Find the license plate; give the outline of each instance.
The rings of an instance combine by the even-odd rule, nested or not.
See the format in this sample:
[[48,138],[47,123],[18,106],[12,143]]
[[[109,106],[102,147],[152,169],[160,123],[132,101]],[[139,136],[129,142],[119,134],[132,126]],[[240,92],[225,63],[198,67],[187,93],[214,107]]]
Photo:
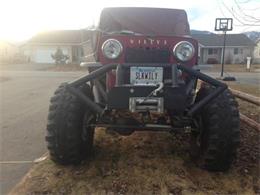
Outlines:
[[162,82],[163,78],[163,68],[161,67],[131,67],[130,70],[130,83],[134,85],[155,85]]

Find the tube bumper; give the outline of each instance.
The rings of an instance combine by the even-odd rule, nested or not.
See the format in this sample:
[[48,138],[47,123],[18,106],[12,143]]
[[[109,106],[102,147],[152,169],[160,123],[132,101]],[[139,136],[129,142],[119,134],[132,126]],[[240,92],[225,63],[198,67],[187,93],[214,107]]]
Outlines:
[[[118,65],[114,64],[102,65],[98,63],[94,64],[90,63],[96,70],[69,83],[67,87],[69,91],[79,98],[84,104],[94,112],[98,114],[102,114],[103,110],[100,106],[91,100],[78,90],[76,88],[86,82],[91,81],[116,68],[117,80],[117,86],[113,89],[111,91],[117,90],[118,92],[114,94],[108,94],[108,101],[109,105],[108,108],[113,108],[120,107],[126,104],[126,96],[129,102],[129,97],[134,96],[130,92],[130,87],[134,88],[134,92],[136,89],[136,96],[137,94],[140,98],[142,93],[148,93],[148,89],[142,90],[145,88],[138,88],[135,86],[126,86],[122,85],[122,76],[121,72],[123,67],[138,66],[156,66],[171,67],[173,71],[172,72],[172,86],[168,88],[166,93],[170,94],[168,98],[164,104],[167,102],[166,108],[171,105],[176,108],[180,111],[185,109],[187,106],[185,102],[185,89],[180,85],[178,85],[176,77],[176,70],[178,69],[184,72],[190,76],[194,78],[199,79],[216,87],[215,91],[210,94],[200,101],[187,108],[187,115],[190,116],[194,115],[198,111],[224,91],[227,87],[227,85],[200,72],[189,67],[183,65],[169,64],[157,65],[159,64],[145,64],[141,65],[131,64],[120,64]],[[118,93],[122,94],[123,101],[119,100],[115,94],[119,94]],[[167,96],[164,94],[160,94],[165,98]]]

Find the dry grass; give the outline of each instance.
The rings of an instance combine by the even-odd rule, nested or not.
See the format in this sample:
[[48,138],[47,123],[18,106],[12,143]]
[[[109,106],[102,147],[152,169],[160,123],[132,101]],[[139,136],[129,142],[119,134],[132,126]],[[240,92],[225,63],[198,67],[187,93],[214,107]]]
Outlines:
[[[10,194],[252,194],[259,191],[259,179],[257,173],[257,161],[250,159],[256,155],[253,151],[257,152],[259,150],[255,146],[257,139],[254,130],[252,136],[246,138],[250,140],[250,145],[246,144],[249,140],[245,140],[243,148],[247,149],[244,155],[244,150],[240,150],[238,160],[228,173],[211,173],[198,167],[192,163],[188,156],[188,135],[173,135],[166,133],[135,133],[128,137],[106,134],[104,130],[98,129],[96,133],[95,156],[90,162],[86,162],[79,166],[69,166],[67,167],[55,165],[52,161],[46,160],[34,166],[27,176]],[[242,127],[244,133],[248,131],[246,127]]]
[[251,85],[238,83],[236,82],[226,82],[230,88],[238,90],[243,92],[246,93],[253,95],[257,97],[260,97],[260,86]]

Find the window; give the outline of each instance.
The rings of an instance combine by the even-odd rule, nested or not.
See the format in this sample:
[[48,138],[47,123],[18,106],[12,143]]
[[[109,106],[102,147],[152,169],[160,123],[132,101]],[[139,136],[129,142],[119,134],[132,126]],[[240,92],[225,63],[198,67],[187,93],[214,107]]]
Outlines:
[[234,55],[241,54],[243,54],[243,49],[241,48],[234,48]]
[[218,49],[209,48],[208,51],[208,55],[217,54],[218,54]]
[[234,48],[234,53],[235,55],[238,54],[238,48]]
[[81,56],[82,58],[84,55],[84,49],[82,48],[80,48]]

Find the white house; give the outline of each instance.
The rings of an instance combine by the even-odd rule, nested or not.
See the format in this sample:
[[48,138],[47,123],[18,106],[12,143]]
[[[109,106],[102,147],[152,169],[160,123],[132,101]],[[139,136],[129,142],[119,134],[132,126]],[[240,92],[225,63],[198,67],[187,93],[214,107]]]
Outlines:
[[[245,35],[243,34],[227,34],[226,37],[225,59],[225,63],[230,64],[236,64],[245,63],[247,57],[253,57],[254,48],[255,46],[254,42]],[[224,37],[223,35],[213,34],[195,34],[191,36],[199,42],[199,50],[200,62],[198,63],[205,64],[216,64],[221,63],[222,58],[223,48]]]
[[0,39],[0,63],[10,63],[14,62],[16,58],[15,59],[16,55],[20,52],[19,51],[17,46],[6,41],[1,41]]
[[52,58],[52,54],[54,54],[59,47],[62,50],[63,54],[68,56],[71,63],[79,63],[81,59],[84,55],[83,44],[88,40],[88,36],[86,31],[82,30],[62,30],[58,31],[53,31],[40,33],[31,38],[27,43],[22,46],[23,55],[27,56],[27,61],[35,63],[54,63],[54,59]]
[[254,49],[253,62],[255,64],[260,64],[260,38],[255,42],[256,44],[256,45]]

